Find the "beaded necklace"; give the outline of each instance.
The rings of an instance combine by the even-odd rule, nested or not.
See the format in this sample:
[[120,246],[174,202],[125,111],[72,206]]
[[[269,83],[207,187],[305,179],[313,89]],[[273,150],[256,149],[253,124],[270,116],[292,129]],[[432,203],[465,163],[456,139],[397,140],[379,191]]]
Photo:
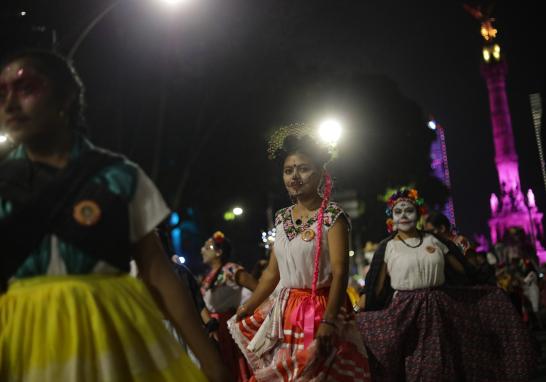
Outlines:
[[404,240],[399,234],[397,234],[397,238],[405,245],[410,248],[417,248],[421,246],[423,242],[423,236],[419,231],[419,242],[417,245],[413,246],[407,243]]

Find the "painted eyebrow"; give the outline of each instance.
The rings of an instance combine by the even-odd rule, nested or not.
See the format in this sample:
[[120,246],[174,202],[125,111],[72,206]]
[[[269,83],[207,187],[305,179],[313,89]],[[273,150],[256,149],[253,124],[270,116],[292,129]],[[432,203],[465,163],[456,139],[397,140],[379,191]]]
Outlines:
[[[20,78],[14,79],[16,80],[11,81],[11,85],[12,87],[16,87],[29,82],[34,83],[32,82],[37,83],[42,86],[42,80],[37,76],[31,76],[27,75],[27,76]],[[10,84],[10,82],[2,81],[0,81],[0,87],[2,87],[7,88]]]

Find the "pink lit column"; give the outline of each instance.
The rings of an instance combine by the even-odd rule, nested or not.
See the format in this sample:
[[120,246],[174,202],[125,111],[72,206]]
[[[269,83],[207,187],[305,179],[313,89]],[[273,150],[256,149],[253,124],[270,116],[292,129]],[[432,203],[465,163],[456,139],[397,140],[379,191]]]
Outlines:
[[504,59],[497,62],[483,63],[482,68],[482,74],[486,81],[488,90],[495,151],[495,161],[497,169],[500,188],[500,199],[493,193],[491,199],[492,216],[489,222],[491,233],[491,238],[494,243],[501,240],[506,230],[511,227],[522,227],[534,241],[541,262],[546,262],[546,253],[539,240],[543,236],[542,217],[535,204],[533,193],[529,189],[527,201],[524,197],[521,189],[517,154],[515,148],[511,119],[506,90],[506,80],[507,67]]

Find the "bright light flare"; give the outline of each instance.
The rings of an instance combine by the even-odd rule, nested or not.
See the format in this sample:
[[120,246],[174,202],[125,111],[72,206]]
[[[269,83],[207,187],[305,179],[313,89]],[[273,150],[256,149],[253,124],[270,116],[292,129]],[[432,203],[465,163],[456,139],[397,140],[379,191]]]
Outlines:
[[244,211],[243,210],[241,207],[234,207],[232,211],[234,215],[238,216],[242,215]]
[[427,125],[429,129],[434,130],[436,130],[437,126],[435,121],[434,120],[430,120]]
[[8,136],[4,134],[1,134],[0,132],[0,144],[3,144],[7,142],[8,140]]
[[342,129],[341,124],[337,120],[329,119],[322,122],[319,127],[319,134],[322,140],[327,143],[331,145],[336,145],[341,135]]
[[487,63],[489,63],[491,56],[491,55],[488,49],[486,48],[484,48],[482,52],[483,54],[484,61]]
[[164,3],[171,5],[177,5],[183,3],[185,3],[189,0],[160,0]]
[[528,206],[531,208],[535,208],[536,207],[536,203],[535,196],[532,190],[533,189],[529,189],[527,195],[528,202]]
[[180,222],[180,215],[176,212],[172,212],[170,218],[170,224],[173,226],[177,226]]

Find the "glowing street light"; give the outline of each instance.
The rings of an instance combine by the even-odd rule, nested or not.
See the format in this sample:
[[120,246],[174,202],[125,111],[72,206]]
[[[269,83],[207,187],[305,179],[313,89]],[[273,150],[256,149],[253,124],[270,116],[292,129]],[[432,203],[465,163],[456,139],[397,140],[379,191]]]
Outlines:
[[[94,17],[81,33],[78,37],[75,42],[70,49],[67,55],[69,59],[73,58],[76,52],[82,43],[99,22],[105,18],[112,10],[120,4],[129,0],[116,0],[110,4],[106,7]],[[185,2],[189,0],[161,0],[161,2],[170,5],[175,5]],[[27,14],[25,11],[21,12],[21,17]]]
[[171,5],[174,5],[188,1],[186,0],[162,0],[163,2]]
[[230,210],[224,213],[224,220],[228,221],[232,221],[236,219],[237,217],[241,216],[244,212],[244,210],[240,207],[237,206]]
[[329,119],[322,122],[319,127],[319,134],[322,140],[330,145],[335,146],[340,138],[342,130],[341,124],[337,120],[333,119]]

